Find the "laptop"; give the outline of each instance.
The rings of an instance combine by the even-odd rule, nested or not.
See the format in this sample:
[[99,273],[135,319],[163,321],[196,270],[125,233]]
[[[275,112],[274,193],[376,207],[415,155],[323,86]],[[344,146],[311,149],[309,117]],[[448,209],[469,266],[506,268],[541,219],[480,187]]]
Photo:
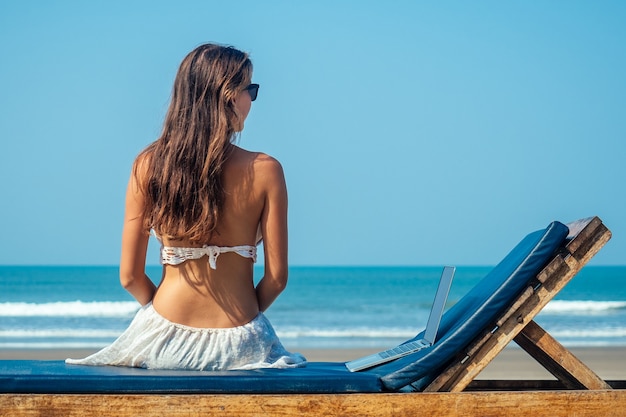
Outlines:
[[436,336],[447,299],[456,268],[452,266],[447,266],[443,268],[438,287],[427,324],[425,329],[423,338],[402,344],[394,348],[370,355],[348,362],[345,364],[349,371],[354,372],[369,368],[384,363],[391,361],[429,347],[434,344]]

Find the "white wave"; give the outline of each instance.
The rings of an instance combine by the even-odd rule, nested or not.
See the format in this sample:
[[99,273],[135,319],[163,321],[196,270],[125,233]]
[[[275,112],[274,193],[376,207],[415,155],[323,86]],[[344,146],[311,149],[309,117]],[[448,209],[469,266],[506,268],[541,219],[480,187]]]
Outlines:
[[554,314],[569,313],[605,312],[612,310],[626,309],[626,301],[599,301],[577,300],[570,301],[562,300],[551,300],[542,311],[542,313]]
[[[326,339],[354,338],[407,339],[415,335],[409,330],[382,330],[378,329],[366,330],[341,330],[297,329],[278,332],[279,338],[298,338],[305,337]],[[35,329],[31,330],[17,329],[10,330],[0,330],[0,338],[26,338],[33,339],[56,338],[87,339],[103,338],[112,339],[118,337],[123,330],[107,329]],[[616,328],[554,329],[549,332],[555,337],[570,338],[613,338],[626,337],[626,327]]]
[[92,349],[96,350],[105,347],[108,343],[88,342],[77,342],[73,343],[61,342],[42,342],[38,343],[22,342],[15,342],[1,343],[0,341],[0,349]]
[[0,330],[0,338],[71,338],[75,339],[86,338],[116,338],[123,332],[119,330],[103,329],[79,329],[34,329],[30,330],[22,329],[13,329],[11,330]]
[[376,338],[380,339],[389,338],[410,338],[416,335],[416,331],[412,329],[394,328],[387,328],[383,329],[377,328],[334,329],[302,328],[286,328],[282,329],[277,329],[277,333],[280,338],[326,338],[336,339],[337,338]]
[[140,307],[136,302],[110,302],[106,301],[98,302],[73,301],[71,302],[32,303],[18,302],[14,302],[0,303],[0,317],[132,317]]
[[560,329],[549,331],[556,338],[579,338],[583,339],[588,338],[615,338],[626,337],[626,328],[595,328],[573,329]]

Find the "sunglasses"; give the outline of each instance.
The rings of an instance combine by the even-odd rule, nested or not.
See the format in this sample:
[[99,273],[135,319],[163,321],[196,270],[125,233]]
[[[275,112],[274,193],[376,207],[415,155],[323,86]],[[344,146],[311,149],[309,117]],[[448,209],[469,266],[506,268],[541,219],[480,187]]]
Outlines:
[[244,89],[244,90],[248,91],[249,95],[250,95],[251,101],[255,101],[257,97],[259,88],[259,84],[251,84]]

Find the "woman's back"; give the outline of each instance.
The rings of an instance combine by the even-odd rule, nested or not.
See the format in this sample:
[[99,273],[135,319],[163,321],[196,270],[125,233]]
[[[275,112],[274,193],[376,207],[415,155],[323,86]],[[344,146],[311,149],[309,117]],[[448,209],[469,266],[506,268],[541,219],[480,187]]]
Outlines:
[[[210,267],[208,256],[188,260],[178,265],[164,265],[162,281],[153,300],[154,308],[167,319],[184,325],[206,328],[219,328],[239,326],[251,321],[259,312],[259,305],[253,281],[253,261],[236,253],[220,253],[214,270]],[[223,169],[224,204],[215,234],[207,245],[222,247],[231,247],[245,245],[253,246],[257,243],[264,213],[281,202],[268,201],[269,194],[283,193],[284,182],[275,183],[277,175],[282,176],[281,168],[277,161],[267,155],[249,152],[235,146]],[[163,240],[164,246],[185,247],[198,247],[187,242]],[[266,243],[273,244],[276,239],[270,234],[280,232],[265,225]],[[279,269],[287,270],[286,265]]]

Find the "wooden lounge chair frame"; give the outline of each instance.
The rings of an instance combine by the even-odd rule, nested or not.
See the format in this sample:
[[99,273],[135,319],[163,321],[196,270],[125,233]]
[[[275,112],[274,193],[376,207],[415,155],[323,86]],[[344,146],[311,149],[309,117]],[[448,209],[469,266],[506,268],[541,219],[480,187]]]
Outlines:
[[[626,381],[604,381],[534,322],[534,317],[610,239],[611,234],[598,217],[568,224],[572,238],[538,275],[535,279],[498,319],[492,328],[482,333],[465,349],[420,393],[290,394],[286,395],[266,394],[239,395],[233,394],[0,394],[0,416],[136,416],[189,416],[212,415],[231,416],[276,415],[289,416],[330,415],[391,416],[430,415],[447,416],[486,415],[527,416],[530,411],[535,417],[548,416],[620,416],[626,414]],[[499,352],[513,340],[556,377],[557,381],[475,381],[476,377]]]
[[510,308],[498,319],[493,329],[485,331],[450,365],[423,391],[428,392],[446,391],[455,392],[463,391],[487,365],[494,358],[513,340],[562,383],[564,388],[573,389],[611,389],[611,387],[539,326],[533,319],[545,306],[611,238],[611,233],[597,216],[568,224],[571,236],[575,236],[551,261],[537,276],[535,281],[512,303]]

